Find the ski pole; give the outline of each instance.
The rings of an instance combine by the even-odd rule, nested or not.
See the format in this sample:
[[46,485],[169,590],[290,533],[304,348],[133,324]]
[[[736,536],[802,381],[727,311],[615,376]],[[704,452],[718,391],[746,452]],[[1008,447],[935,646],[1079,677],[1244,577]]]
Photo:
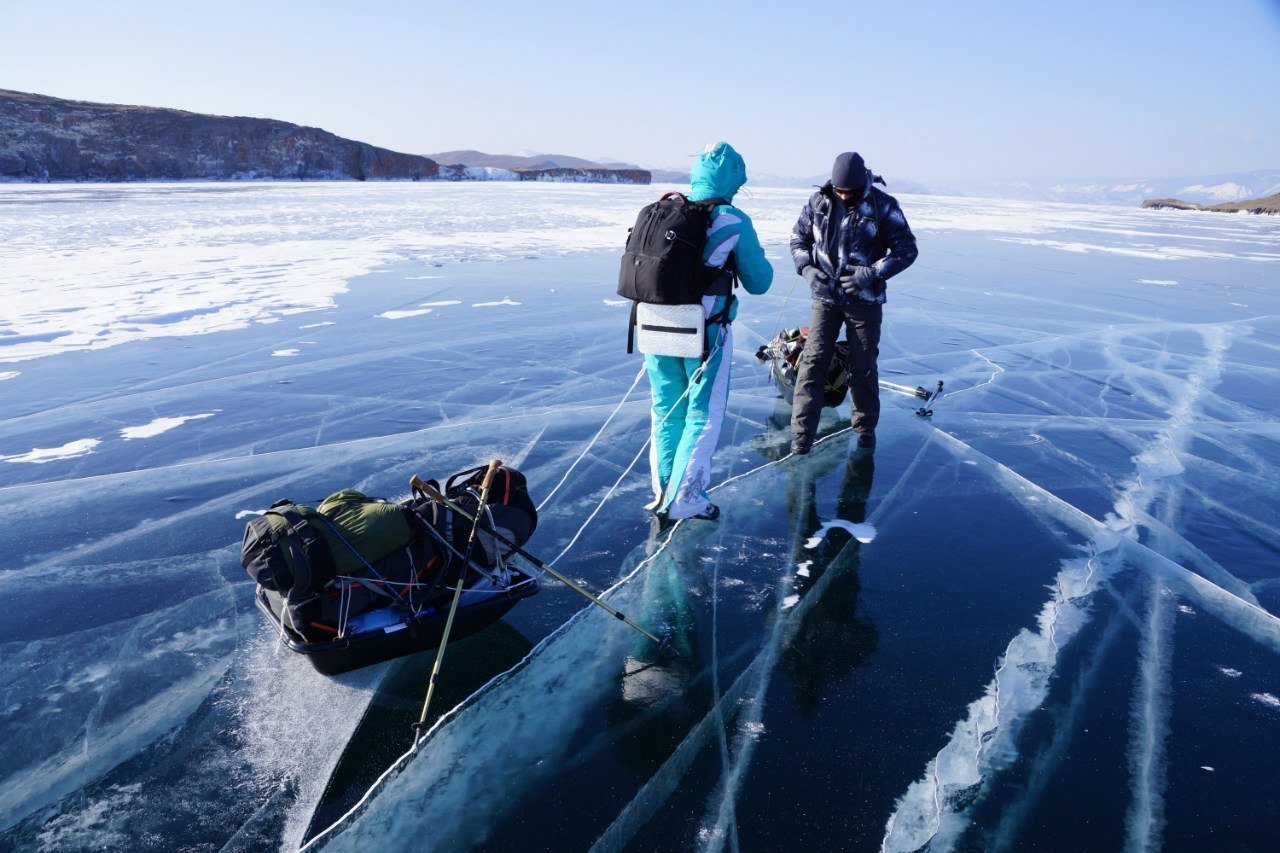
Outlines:
[[[930,417],[933,413],[933,406],[942,394],[944,385],[943,380],[938,380],[936,388],[932,393],[925,391],[928,396],[925,396],[926,404],[918,409],[916,414],[921,417]],[[925,389],[917,389],[922,391]]]
[[[651,640],[661,648],[671,648],[668,641],[657,637],[582,587],[495,531],[485,528],[485,532],[495,537],[496,540],[511,548],[517,553],[573,590]],[[412,490],[451,509],[474,523],[473,531],[480,523],[468,512],[414,475],[410,480],[410,486]]]
[[[472,517],[473,525],[469,535],[465,554],[451,603],[442,637],[433,666],[420,718],[412,727],[415,734],[415,746],[419,743],[423,735],[429,708],[445,653],[448,640],[474,550],[479,523]],[[496,458],[491,461],[482,482],[477,514],[484,511],[493,477],[502,463]]]

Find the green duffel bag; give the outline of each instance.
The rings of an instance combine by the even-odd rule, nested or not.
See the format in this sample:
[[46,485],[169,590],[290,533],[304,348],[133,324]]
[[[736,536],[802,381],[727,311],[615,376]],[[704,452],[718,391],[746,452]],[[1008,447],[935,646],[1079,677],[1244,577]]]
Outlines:
[[298,597],[318,590],[337,575],[354,575],[405,546],[417,535],[422,525],[417,516],[400,505],[369,497],[353,489],[346,489],[330,495],[315,508],[286,501],[278,501],[262,516],[247,523],[242,548],[242,564],[250,576],[266,589]]

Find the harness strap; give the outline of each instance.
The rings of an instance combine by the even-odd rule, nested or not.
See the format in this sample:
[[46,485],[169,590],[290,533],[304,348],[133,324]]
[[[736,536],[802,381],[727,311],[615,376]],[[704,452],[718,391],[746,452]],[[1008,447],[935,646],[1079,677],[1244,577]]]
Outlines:
[[292,598],[294,591],[307,595],[314,594],[313,587],[318,576],[329,580],[337,574],[332,554],[324,537],[301,513],[296,505],[290,502],[282,502],[269,509],[268,513],[276,515],[284,520],[286,527],[285,538],[294,562],[295,582],[288,596]]

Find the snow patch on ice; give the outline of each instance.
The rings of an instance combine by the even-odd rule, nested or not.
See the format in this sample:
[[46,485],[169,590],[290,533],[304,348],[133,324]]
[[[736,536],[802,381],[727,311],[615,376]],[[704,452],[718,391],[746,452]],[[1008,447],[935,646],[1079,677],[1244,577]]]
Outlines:
[[316,328],[335,325],[335,321],[324,321],[316,323],[308,324],[299,326],[299,330]]
[[246,518],[261,516],[265,514],[267,510],[242,510],[237,512],[234,516],[235,520],[242,520]]
[[420,309],[398,310],[389,310],[381,313],[375,316],[392,320],[402,319],[431,313],[432,308],[418,308]]
[[522,304],[522,303],[512,300],[508,297],[501,300],[488,302],[474,303],[473,302],[472,307],[491,307],[508,305],[506,306],[517,306]]
[[435,301],[419,303],[419,307],[428,308],[452,306],[461,304],[460,300],[443,300],[439,301]]
[[131,427],[127,427],[120,430],[121,437],[125,440],[148,438],[158,435],[182,425],[187,422],[213,417],[216,413],[203,413],[194,415],[158,418],[147,424]]
[[785,597],[781,604],[781,609],[786,610],[795,606],[800,601],[800,596],[794,594]]
[[61,446],[53,448],[35,448],[28,453],[12,455],[0,455],[0,460],[12,463],[27,463],[40,464],[80,457],[91,453],[102,442],[98,439],[88,438],[69,442]]
[[1022,237],[992,237],[996,241],[1048,248],[1079,254],[1100,253],[1159,260],[1215,259],[1226,260],[1253,259],[1261,260],[1265,258],[1254,258],[1250,255],[1225,252],[1216,252],[1188,246],[1163,245],[1151,244],[1148,248],[1138,244],[1107,245],[1078,241],[1069,241]]
[[272,352],[272,357],[290,357],[297,356],[300,352],[300,350],[295,348],[284,349],[276,350]]
[[1145,279],[1137,279],[1134,283],[1167,286],[1176,286],[1179,282],[1175,280]]
[[1273,708],[1280,709],[1280,698],[1268,692],[1256,693],[1251,694],[1251,698],[1262,704]]
[[811,538],[807,540],[804,547],[808,549],[816,548],[823,540],[829,531],[837,528],[846,530],[856,539],[864,544],[872,542],[876,535],[875,526],[869,523],[855,523],[842,519],[835,519],[823,523]]
[[0,381],[8,380],[15,378],[20,375],[20,371],[7,371],[5,372],[0,372]]
[[1237,678],[1243,675],[1242,671],[1229,667],[1220,667],[1217,668],[1224,675],[1230,678]]
[[602,299],[604,305],[615,307],[625,307],[628,303],[629,300]]

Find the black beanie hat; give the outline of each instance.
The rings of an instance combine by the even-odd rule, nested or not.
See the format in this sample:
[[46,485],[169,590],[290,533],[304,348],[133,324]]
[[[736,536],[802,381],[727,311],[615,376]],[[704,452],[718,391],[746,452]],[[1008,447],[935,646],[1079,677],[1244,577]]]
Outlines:
[[831,179],[833,187],[848,188],[858,190],[865,188],[867,180],[867,173],[863,158],[857,152],[845,152],[838,155],[833,166]]

